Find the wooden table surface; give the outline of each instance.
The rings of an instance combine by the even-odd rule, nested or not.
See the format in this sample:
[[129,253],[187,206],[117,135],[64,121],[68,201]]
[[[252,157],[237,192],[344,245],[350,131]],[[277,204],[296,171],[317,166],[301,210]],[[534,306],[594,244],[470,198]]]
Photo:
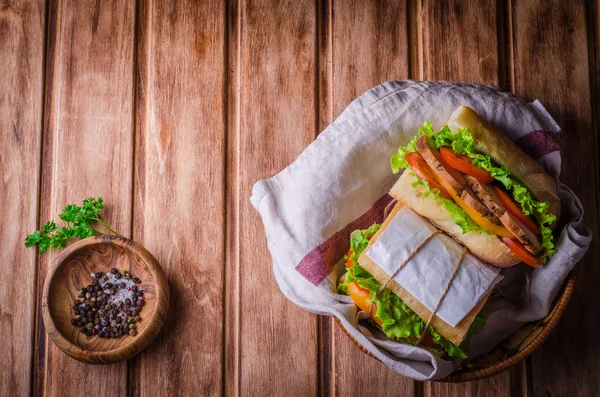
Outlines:
[[[562,127],[563,180],[579,195],[586,209],[586,222],[599,236],[600,30],[600,1],[446,1],[242,0],[236,1],[0,0],[0,217],[4,226],[0,229],[0,394],[8,396],[154,396],[189,395],[302,396],[321,395],[362,396],[507,395],[596,396],[600,387],[600,318],[597,314],[600,297],[599,247],[595,243],[583,260],[576,292],[562,321],[548,341],[524,363],[493,378],[459,385],[416,382],[398,375],[360,352],[333,321],[305,312],[285,299],[276,286],[261,220],[249,201],[252,184],[285,168],[357,95],[382,82],[394,79],[458,80],[497,85],[527,101],[539,98]],[[42,254],[23,247],[23,237],[49,219],[55,219],[64,206],[92,195],[102,196],[107,204],[104,214],[107,222],[148,248],[165,268],[172,288],[171,310],[165,326],[154,343],[136,358],[110,366],[84,365],[62,354],[46,336],[40,313],[41,288],[57,250]]]

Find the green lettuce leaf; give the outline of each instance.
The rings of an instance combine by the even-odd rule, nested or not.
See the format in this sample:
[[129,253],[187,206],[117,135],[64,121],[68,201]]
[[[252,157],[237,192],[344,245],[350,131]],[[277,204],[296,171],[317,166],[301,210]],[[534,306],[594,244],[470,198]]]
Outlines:
[[418,140],[418,136],[415,136],[406,146],[400,147],[396,153],[391,157],[390,162],[392,169],[393,173],[396,174],[401,170],[399,169],[410,168],[406,160],[406,155],[412,152],[417,152],[416,145],[416,141]]
[[418,135],[413,138],[406,146],[400,147],[396,153],[391,157],[390,162],[392,170],[394,174],[398,173],[401,169],[410,168],[406,160],[406,155],[412,152],[417,152],[416,143],[418,139],[421,135],[433,136],[434,132],[431,123],[427,121],[418,129]]
[[452,221],[460,227],[463,234],[472,231],[477,233],[481,233],[485,230],[471,219],[472,218],[459,206],[453,201],[439,196],[439,189],[430,189],[428,182],[419,178],[413,173],[413,174],[417,179],[411,186],[416,187],[419,185],[423,185],[426,190],[424,196],[426,197],[433,193],[435,199],[441,200],[444,207],[448,212],[451,215]]
[[[367,229],[353,231],[350,238],[352,252],[350,258],[353,266],[348,268],[343,282],[338,285],[338,292],[348,294],[347,284],[357,282],[360,287],[370,291],[370,297],[377,306],[376,316],[382,321],[381,328],[386,335],[392,339],[419,338],[426,324],[419,316],[415,313],[395,294],[387,288],[375,298],[382,285],[375,278],[358,264],[358,258],[367,246],[370,238],[379,230],[380,225],[375,224]],[[460,347],[453,344],[437,333],[433,328],[429,327],[428,331],[432,334],[434,340],[450,357],[466,358],[465,349],[468,349],[468,342],[463,342]],[[411,343],[408,339],[404,341]]]

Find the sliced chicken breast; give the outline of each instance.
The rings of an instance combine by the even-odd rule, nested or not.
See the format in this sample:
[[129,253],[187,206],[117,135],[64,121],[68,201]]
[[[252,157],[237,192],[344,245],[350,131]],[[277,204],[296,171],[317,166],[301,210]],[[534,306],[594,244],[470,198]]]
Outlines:
[[485,205],[491,211],[499,218],[502,223],[524,246],[527,250],[535,255],[540,254],[542,247],[539,238],[526,226],[518,219],[505,209],[497,198],[495,193],[490,188],[483,185],[473,177],[466,175],[464,177],[468,185]]

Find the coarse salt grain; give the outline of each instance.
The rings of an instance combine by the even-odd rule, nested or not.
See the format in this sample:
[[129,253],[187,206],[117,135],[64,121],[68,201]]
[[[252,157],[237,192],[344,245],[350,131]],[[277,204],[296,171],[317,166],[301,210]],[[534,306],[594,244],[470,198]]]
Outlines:
[[[108,300],[108,304],[115,304],[120,301],[124,303],[126,299],[133,299],[133,294],[132,287],[136,284],[132,279],[124,278],[117,279],[114,274],[110,273],[106,273],[106,280],[103,278],[99,279],[99,283],[103,289],[107,283],[117,284],[119,285],[125,282],[126,286],[125,288],[119,288],[115,294],[110,296]],[[105,289],[102,291],[106,294],[110,294],[110,289]]]

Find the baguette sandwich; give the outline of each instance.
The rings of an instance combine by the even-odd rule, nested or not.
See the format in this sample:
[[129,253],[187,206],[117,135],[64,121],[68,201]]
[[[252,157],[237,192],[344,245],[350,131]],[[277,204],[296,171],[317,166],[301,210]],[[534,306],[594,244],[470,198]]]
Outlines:
[[481,311],[492,289],[482,295],[460,322],[451,325],[413,296],[367,255],[391,221],[403,207],[407,207],[436,226],[442,232],[468,249],[469,253],[487,264],[502,268],[512,266],[522,262],[535,267],[544,265],[555,252],[553,229],[560,214],[560,204],[555,180],[547,174],[540,165],[473,110],[465,106],[460,106],[440,131],[434,132],[430,123],[426,122],[415,137],[392,156],[391,165],[394,173],[404,171],[389,193],[398,202],[382,225],[375,224],[368,229],[353,231],[346,260],[346,272],[340,280],[339,290],[349,295],[357,306],[375,322],[388,337],[411,344],[419,341],[421,346],[441,356],[466,358],[470,336],[480,330],[486,323]]

